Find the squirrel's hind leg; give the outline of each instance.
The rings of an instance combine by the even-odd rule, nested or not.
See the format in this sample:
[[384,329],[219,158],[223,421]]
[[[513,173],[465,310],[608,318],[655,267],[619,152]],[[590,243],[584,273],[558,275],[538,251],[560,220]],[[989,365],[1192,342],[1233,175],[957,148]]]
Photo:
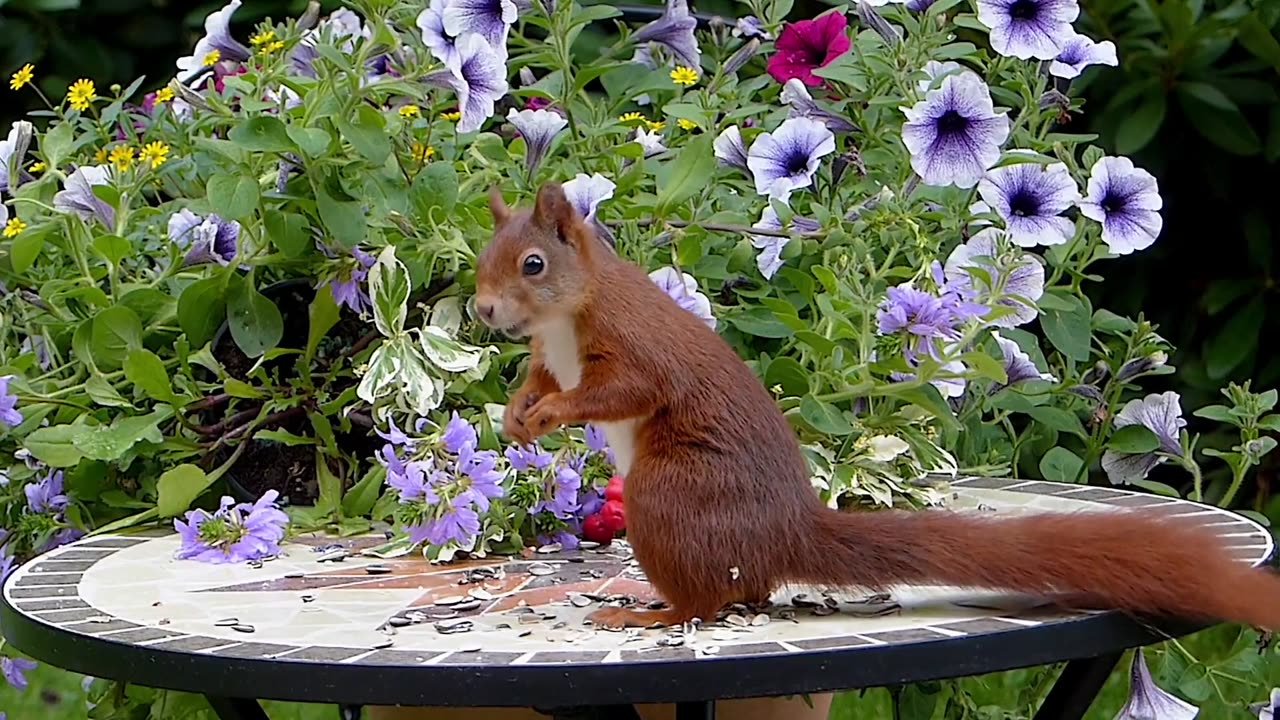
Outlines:
[[614,607],[603,607],[589,614],[587,619],[600,628],[618,629],[628,627],[678,626],[692,619],[693,615],[674,608],[655,610]]

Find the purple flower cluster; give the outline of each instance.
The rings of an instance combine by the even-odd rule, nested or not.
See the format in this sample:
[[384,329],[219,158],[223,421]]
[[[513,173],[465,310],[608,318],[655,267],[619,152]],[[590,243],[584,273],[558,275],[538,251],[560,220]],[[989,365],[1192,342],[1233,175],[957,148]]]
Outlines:
[[371,310],[372,306],[368,292],[360,285],[367,279],[368,270],[377,262],[373,256],[356,246],[351,248],[354,263],[345,263],[334,277],[329,280],[328,284],[335,302],[340,307],[346,306],[357,313],[363,314]]
[[64,478],[62,470],[51,470],[37,482],[27,484],[23,489],[26,497],[29,514],[51,516],[53,523],[61,526],[36,552],[43,553],[78,539],[84,535],[84,531],[66,524],[65,510],[70,503],[70,498],[65,494],[63,483]]
[[941,268],[935,265],[934,278],[939,287],[939,293],[925,292],[906,283],[889,289],[885,300],[877,311],[877,332],[883,336],[904,331],[907,335],[905,354],[908,360],[914,363],[923,355],[940,359],[941,344],[945,341],[953,341],[960,338],[960,326],[971,319],[978,318],[989,310],[987,306],[972,302],[957,288],[943,283]]
[[235,503],[233,498],[224,495],[217,511],[211,514],[201,508],[185,513],[185,521],[175,518],[174,525],[182,543],[176,555],[179,559],[190,559],[217,564],[249,561],[279,554],[281,541],[284,537],[289,520],[287,515],[276,506],[278,491],[268,490],[256,503]]
[[9,382],[13,376],[0,376],[0,426],[16,426],[22,423],[24,417],[16,410],[17,396],[9,390]]

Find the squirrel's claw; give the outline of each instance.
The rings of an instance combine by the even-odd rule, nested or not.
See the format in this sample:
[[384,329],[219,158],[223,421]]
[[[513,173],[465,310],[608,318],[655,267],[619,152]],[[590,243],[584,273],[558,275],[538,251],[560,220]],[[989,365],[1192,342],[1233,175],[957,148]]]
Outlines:
[[530,433],[525,423],[528,409],[538,402],[540,396],[536,393],[529,393],[522,397],[513,397],[504,410],[503,425],[503,433],[521,445],[530,445],[534,438]]
[[562,397],[560,393],[551,393],[541,398],[529,408],[523,420],[524,428],[532,439],[536,439],[552,431],[563,424],[564,417]]

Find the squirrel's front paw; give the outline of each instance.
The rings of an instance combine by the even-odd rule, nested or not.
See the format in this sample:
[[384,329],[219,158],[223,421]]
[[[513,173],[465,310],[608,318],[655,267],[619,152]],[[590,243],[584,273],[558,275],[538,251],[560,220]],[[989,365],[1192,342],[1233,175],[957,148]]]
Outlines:
[[531,439],[536,439],[552,431],[564,423],[566,417],[564,396],[560,393],[552,393],[543,397],[529,408],[523,420],[524,429]]
[[523,445],[529,445],[533,440],[526,425],[527,414],[529,409],[541,399],[537,393],[528,393],[522,396],[518,395],[511,398],[504,411],[503,424],[503,433]]

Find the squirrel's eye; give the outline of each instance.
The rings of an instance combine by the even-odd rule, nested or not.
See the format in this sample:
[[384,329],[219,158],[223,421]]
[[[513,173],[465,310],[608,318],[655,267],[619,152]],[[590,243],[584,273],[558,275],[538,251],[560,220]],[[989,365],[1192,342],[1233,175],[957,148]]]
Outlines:
[[523,274],[527,276],[532,276],[540,274],[545,269],[545,263],[542,257],[536,254],[532,254],[525,258],[523,262],[522,269]]

